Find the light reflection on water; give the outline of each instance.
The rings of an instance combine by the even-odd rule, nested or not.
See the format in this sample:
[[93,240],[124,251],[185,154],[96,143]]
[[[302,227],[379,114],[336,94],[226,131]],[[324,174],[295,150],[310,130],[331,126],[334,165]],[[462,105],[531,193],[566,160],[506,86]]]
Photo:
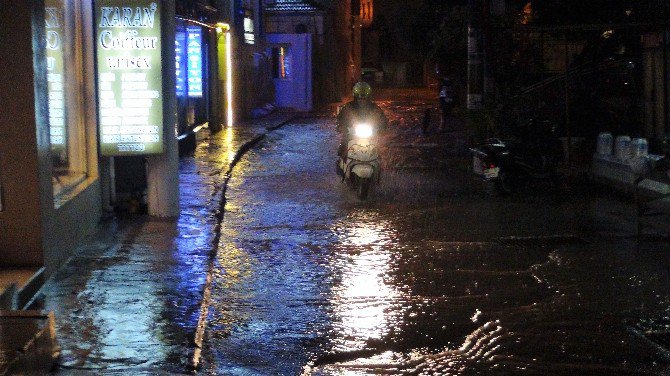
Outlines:
[[213,158],[216,162],[220,163],[223,168],[227,168],[235,158],[239,145],[239,136],[236,135],[236,130],[230,127],[226,127],[214,136],[216,138],[215,147],[216,152],[207,154],[207,158]]
[[[107,369],[120,369],[127,368],[129,364],[142,364],[147,365],[166,361],[170,349],[158,339],[162,338],[159,311],[155,308],[162,306],[159,297],[159,286],[149,279],[142,280],[142,283],[120,280],[116,277],[128,271],[121,265],[114,265],[105,270],[96,272],[90,282],[92,286],[85,289],[86,293],[95,296],[95,300],[103,303],[95,306],[91,310],[91,319],[94,325],[97,346],[89,358],[104,360]],[[145,344],[145,346],[123,346],[124,343]],[[96,282],[102,282],[107,288],[96,288]]]
[[[601,321],[580,314],[595,311],[572,306],[563,292],[585,293],[574,276],[587,276],[586,291],[594,290],[608,309],[616,299],[602,299],[601,286],[609,286],[611,268],[592,268],[608,262],[594,262],[592,252],[549,253],[544,249],[502,248],[487,241],[457,243],[452,239],[483,239],[484,227],[505,225],[495,204],[483,223],[472,223],[467,220],[480,218],[471,214],[491,208],[487,205],[453,204],[454,213],[440,209],[395,204],[410,195],[423,206],[432,186],[425,181],[415,185],[403,184],[413,176],[385,177],[383,185],[396,187],[366,204],[347,199],[332,176],[323,173],[332,169],[332,161],[318,162],[323,150],[334,150],[335,144],[325,148],[320,141],[334,139],[327,134],[308,127],[287,130],[262,148],[247,155],[237,167],[228,190],[224,239],[234,241],[219,250],[216,307],[209,328],[214,374],[295,374],[296,367],[305,366],[304,375],[461,375],[558,374],[556,369],[569,353],[573,357],[560,374],[595,374],[593,354],[602,356],[603,362],[633,368],[656,361],[654,354],[635,353],[616,336],[601,340]],[[459,230],[447,236],[438,232],[449,224]],[[639,276],[624,279],[637,290]],[[234,153],[220,153],[221,162],[234,158]],[[642,295],[633,289],[618,300]],[[246,188],[241,190],[241,177],[248,176]],[[585,321],[592,326],[583,328],[573,324]],[[602,259],[609,260],[613,255],[609,248]],[[230,230],[231,223],[240,229],[238,234]],[[304,163],[304,155],[318,157]],[[343,357],[328,357],[330,351]],[[586,269],[574,274],[575,268]]]
[[234,138],[234,129],[231,127],[226,127],[224,131],[224,138],[225,142],[224,144],[226,147],[226,151],[225,156],[226,156],[229,163],[233,161],[235,157],[236,151],[237,150],[234,146],[233,144]]
[[446,348],[442,350],[420,349],[414,349],[407,353],[387,350],[380,353],[332,363],[313,368],[306,366],[303,375],[319,376],[332,375],[355,376],[400,374],[407,375],[435,375],[452,376],[467,374],[507,374],[518,371],[525,366],[522,359],[516,360],[509,364],[504,363],[509,358],[500,353],[504,343],[514,339],[509,332],[502,327],[499,322],[488,321],[465,337],[463,344],[457,349]]
[[334,272],[340,274],[340,282],[333,287],[334,320],[332,338],[332,352],[343,356],[315,367],[308,365],[303,370],[303,375],[340,375],[344,376],[385,374],[458,375],[468,370],[489,369],[497,364],[496,358],[503,350],[503,343],[512,340],[509,332],[502,327],[498,321],[483,321],[481,309],[473,309],[470,319],[474,329],[463,338],[461,343],[451,347],[416,348],[403,350],[396,348],[392,342],[398,330],[407,324],[406,317],[416,316],[412,302],[419,304],[419,297],[412,297],[411,288],[398,277],[399,260],[403,260],[403,248],[398,246],[399,234],[394,222],[389,220],[381,213],[374,212],[367,208],[349,215],[346,221],[337,223],[332,230],[337,236]]
[[391,223],[371,212],[362,212],[351,216],[338,232],[340,252],[345,254],[338,255],[340,260],[336,267],[341,269],[341,284],[335,287],[333,305],[337,320],[336,329],[339,333],[335,345],[336,351],[349,351],[359,349],[370,339],[379,339],[388,334],[401,312],[400,308],[394,309],[393,305],[400,301],[401,291],[391,283],[392,261],[391,247],[394,231]]

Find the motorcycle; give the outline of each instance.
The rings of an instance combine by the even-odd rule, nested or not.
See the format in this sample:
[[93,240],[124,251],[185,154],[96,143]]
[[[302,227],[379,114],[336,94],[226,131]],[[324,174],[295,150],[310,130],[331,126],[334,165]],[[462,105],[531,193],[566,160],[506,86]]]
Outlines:
[[[557,171],[558,165],[562,159],[563,151],[562,144],[554,135],[554,129],[548,127],[548,131],[534,137],[527,137],[516,141],[512,140],[504,141],[498,138],[492,138],[476,148],[471,148],[473,173],[486,181],[492,181],[497,191],[504,196],[508,195],[516,191],[521,182],[531,180],[549,180],[557,187],[560,183],[560,177]],[[531,121],[526,129],[536,126]],[[539,126],[546,128],[546,123]]]
[[347,181],[357,192],[357,196],[362,200],[367,199],[371,186],[380,179],[380,158],[377,146],[377,135],[374,128],[371,124],[363,122],[357,122],[349,129],[349,133],[353,136],[348,142],[346,152],[346,158],[338,158],[338,172],[342,177],[342,179]]

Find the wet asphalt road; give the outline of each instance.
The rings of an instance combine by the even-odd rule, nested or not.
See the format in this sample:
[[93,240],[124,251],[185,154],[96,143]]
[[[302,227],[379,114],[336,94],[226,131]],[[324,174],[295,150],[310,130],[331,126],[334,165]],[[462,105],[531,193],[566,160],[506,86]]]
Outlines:
[[[337,138],[331,118],[300,118],[271,133],[239,161],[228,181],[227,171],[241,145],[290,116],[281,112],[254,122],[251,127],[237,126],[201,141],[194,156],[182,158],[180,168],[181,214],[176,221],[139,216],[112,219],[40,290],[42,308],[55,312],[60,353],[58,375],[126,374],[131,375],[192,374],[190,368],[202,312],[207,312],[200,374],[247,375],[670,375],[670,253],[665,242],[647,242],[636,250],[634,209],[629,198],[589,184],[579,184],[564,192],[541,183],[523,187],[520,193],[503,199],[469,175],[464,126],[455,122],[448,133],[423,135],[417,126],[433,92],[416,99],[416,89],[406,89],[381,100],[393,126],[383,143],[383,180],[367,202],[360,202],[333,172]],[[219,199],[225,191],[225,210],[218,244]],[[201,312],[202,301],[212,304]],[[212,294],[203,300],[203,290]]]
[[[669,258],[662,252],[636,252],[632,239],[616,235],[618,230],[608,216],[616,206],[615,200],[588,190],[556,195],[543,185],[525,189],[524,194],[501,200],[467,174],[467,162],[454,157],[444,164],[415,169],[386,164],[381,183],[364,203],[334,174],[334,157],[338,141],[331,118],[297,120],[272,133],[239,162],[228,185],[222,234],[215,263],[201,370],[205,374],[238,375],[364,375],[377,374],[444,375],[597,375],[668,374],[670,358],[665,341],[670,325]],[[408,146],[397,142],[385,152],[387,161],[406,151]]]

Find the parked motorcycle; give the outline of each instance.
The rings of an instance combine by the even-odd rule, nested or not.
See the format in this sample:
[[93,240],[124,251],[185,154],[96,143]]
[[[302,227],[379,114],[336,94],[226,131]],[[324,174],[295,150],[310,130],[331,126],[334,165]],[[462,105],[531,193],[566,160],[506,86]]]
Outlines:
[[538,124],[532,121],[526,125],[524,137],[504,141],[498,138],[490,138],[483,144],[470,150],[472,154],[472,165],[474,174],[487,181],[492,181],[500,195],[508,195],[516,191],[521,182],[533,180],[548,180],[558,187],[560,179],[557,169],[563,155],[563,149],[559,139],[555,135],[555,129],[546,123]]
[[377,135],[375,129],[371,123],[360,122],[355,124],[348,130],[352,136],[347,145],[346,158],[339,158],[338,165],[339,171],[343,179],[347,181],[357,192],[358,197],[362,200],[367,199],[371,186],[380,179],[380,158],[377,146]]

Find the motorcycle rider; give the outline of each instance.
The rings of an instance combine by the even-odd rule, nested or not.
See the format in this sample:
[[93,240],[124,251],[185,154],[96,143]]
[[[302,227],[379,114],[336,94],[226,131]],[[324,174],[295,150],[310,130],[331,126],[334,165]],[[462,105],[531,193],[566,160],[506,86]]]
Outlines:
[[441,79],[439,90],[439,100],[441,112],[440,125],[440,131],[443,132],[447,129],[448,118],[453,108],[454,102],[454,89],[452,84],[450,80],[446,77]]
[[[365,122],[370,124],[374,127],[376,132],[380,132],[386,129],[388,120],[380,107],[370,100],[372,90],[371,86],[363,81],[358,81],[353,88],[353,95],[354,99],[343,106],[337,116],[337,131],[342,134],[342,139],[338,149],[338,155],[341,160],[346,159],[348,143],[351,138],[350,129],[357,122]],[[341,173],[338,162],[338,173]]]

